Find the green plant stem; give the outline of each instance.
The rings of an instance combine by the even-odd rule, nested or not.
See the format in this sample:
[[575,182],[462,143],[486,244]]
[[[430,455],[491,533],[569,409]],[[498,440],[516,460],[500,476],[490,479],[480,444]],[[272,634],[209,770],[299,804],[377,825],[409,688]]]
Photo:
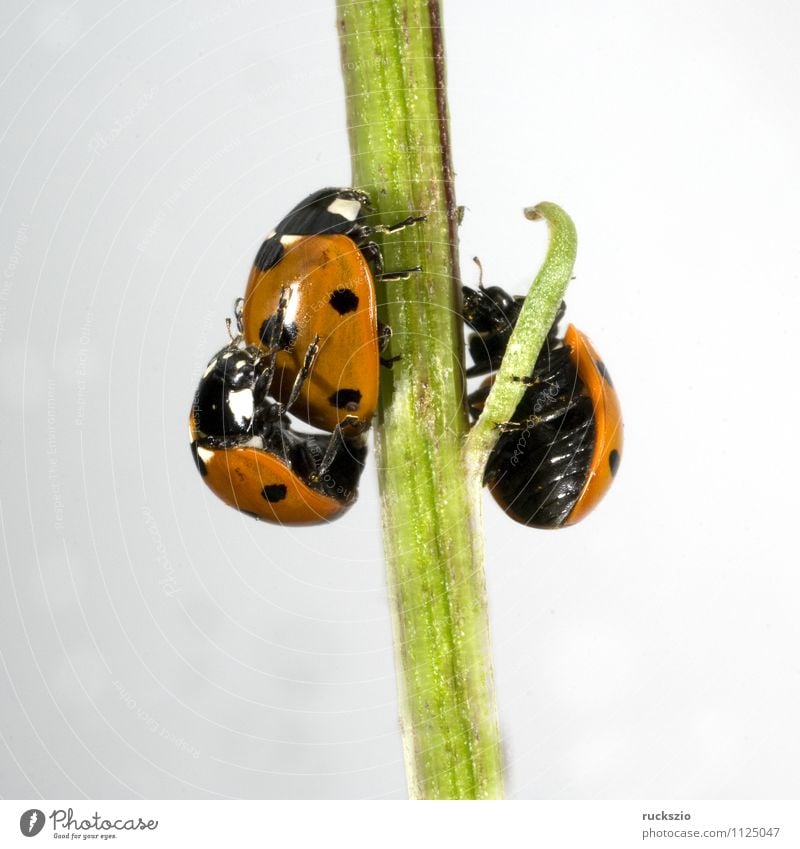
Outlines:
[[418,798],[500,798],[504,791],[490,649],[480,528],[472,521],[461,450],[467,429],[462,361],[463,333],[458,315],[460,300],[455,206],[445,90],[443,44],[438,0],[338,0],[337,11],[347,101],[354,185],[369,192],[382,221],[389,223],[405,218],[410,212],[425,213],[428,221],[383,239],[386,270],[422,267],[406,281],[386,283],[380,294],[382,319],[394,332],[389,354],[402,357],[382,378],[381,401],[375,432],[382,499],[384,542],[395,635],[401,719],[410,796]]

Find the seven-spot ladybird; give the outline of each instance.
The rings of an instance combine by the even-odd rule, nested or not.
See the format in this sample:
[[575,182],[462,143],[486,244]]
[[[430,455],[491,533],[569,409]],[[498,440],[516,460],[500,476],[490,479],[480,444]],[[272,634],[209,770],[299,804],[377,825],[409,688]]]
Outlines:
[[[351,432],[367,429],[377,407],[380,354],[390,338],[390,330],[378,322],[374,279],[405,279],[413,270],[384,272],[380,248],[369,239],[376,233],[392,233],[425,219],[411,216],[393,225],[366,225],[364,212],[370,208],[368,195],[351,188],[326,188],[314,193],[297,205],[266,238],[256,256],[243,301],[237,305],[237,317],[246,342],[267,349],[270,338],[278,343],[272,394],[287,404],[309,345],[318,339],[319,353],[303,383],[291,412],[309,424],[329,432],[339,425]],[[282,326],[275,328],[277,302],[283,289],[289,292],[289,301]]]
[[[377,321],[375,279],[403,279],[416,269],[385,273],[380,248],[369,239],[375,233],[392,233],[425,219],[411,216],[393,225],[366,225],[369,196],[352,188],[327,188],[314,193],[296,206],[264,241],[256,257],[244,298],[237,302],[238,335],[210,361],[196,393],[190,417],[192,455],[204,480],[221,500],[257,518],[285,524],[310,524],[335,519],[354,502],[367,451],[365,433],[376,410],[380,356],[391,332]],[[487,464],[484,479],[497,502],[515,520],[532,527],[551,528],[577,523],[603,498],[618,468],[622,448],[622,422],[618,398],[605,367],[586,336],[570,325],[562,339],[557,333],[563,305],[529,376],[515,378],[528,386],[511,421],[497,423],[502,432]],[[496,287],[475,290],[464,287],[463,318],[473,331],[467,343],[473,360],[467,376],[491,375],[469,398],[471,415],[478,418],[525,300]],[[288,412],[328,433],[303,435],[291,427]]]
[[[535,528],[554,528],[574,524],[586,516],[601,500],[615,476],[622,452],[623,430],[619,399],[606,369],[587,337],[570,324],[562,340],[558,335],[558,323],[565,309],[563,304],[529,377],[516,378],[528,385],[511,422],[497,423],[502,432],[487,463],[484,479],[496,501],[512,519]],[[495,287],[488,289],[475,290],[464,287],[464,317],[475,332],[469,337],[469,348],[476,364],[467,372],[471,376],[493,372],[499,365],[524,300]],[[477,419],[494,378],[492,374],[470,398],[471,414]]]
[[291,428],[283,405],[270,399],[267,394],[274,364],[271,357],[237,337],[212,358],[199,384],[190,415],[191,451],[202,477],[215,494],[226,503],[260,519],[285,524],[312,524],[330,520],[342,514],[356,499],[358,482],[364,466],[367,450],[363,435],[345,440],[340,427],[325,435],[300,434]]

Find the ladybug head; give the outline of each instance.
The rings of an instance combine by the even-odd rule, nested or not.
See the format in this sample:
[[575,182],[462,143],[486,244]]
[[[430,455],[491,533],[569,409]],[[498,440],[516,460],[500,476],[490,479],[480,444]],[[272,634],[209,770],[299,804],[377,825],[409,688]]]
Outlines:
[[463,307],[462,314],[465,321],[475,331],[479,333],[495,332],[512,329],[516,322],[522,300],[511,295],[500,287],[495,286],[486,288],[474,289],[464,286],[462,290],[463,294]]
[[264,370],[264,359],[258,350],[245,345],[239,337],[220,350],[210,361],[201,379],[195,395],[192,411],[192,420],[197,433],[220,445],[227,445],[239,442],[252,436],[254,421],[259,408],[276,405],[258,391],[259,379]]

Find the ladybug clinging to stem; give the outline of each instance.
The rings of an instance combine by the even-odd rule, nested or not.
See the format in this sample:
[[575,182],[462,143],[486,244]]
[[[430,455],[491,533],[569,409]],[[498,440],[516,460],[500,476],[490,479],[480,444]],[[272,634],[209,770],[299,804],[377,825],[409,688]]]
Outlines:
[[[536,528],[555,528],[575,524],[591,512],[608,490],[620,464],[623,440],[623,426],[619,401],[608,371],[587,336],[570,324],[562,338],[557,329],[565,309],[563,303],[530,375],[516,377],[527,387],[511,421],[496,423],[502,432],[487,462],[484,480],[496,501],[513,520]],[[525,298],[510,295],[500,287],[483,288],[482,279],[477,290],[464,286],[463,318],[473,332],[467,342],[474,364],[467,372],[468,376],[491,374],[469,398],[472,418],[477,419],[494,380],[493,373],[500,365]]]
[[[331,432],[339,425],[350,433],[367,429],[377,407],[379,374],[381,355],[391,335],[390,329],[378,322],[375,282],[406,278],[419,268],[385,272],[380,247],[370,239],[377,233],[392,234],[425,220],[425,216],[409,216],[392,225],[368,225],[365,216],[371,208],[367,194],[352,188],[327,188],[316,191],[295,206],[266,238],[256,256],[243,300],[237,304],[237,318],[246,343],[264,349],[268,339],[278,339],[272,392],[280,401],[287,401],[303,366],[307,347],[315,341],[319,351],[300,388],[291,412],[311,425]],[[283,290],[290,293],[280,328],[275,328],[277,302]]]

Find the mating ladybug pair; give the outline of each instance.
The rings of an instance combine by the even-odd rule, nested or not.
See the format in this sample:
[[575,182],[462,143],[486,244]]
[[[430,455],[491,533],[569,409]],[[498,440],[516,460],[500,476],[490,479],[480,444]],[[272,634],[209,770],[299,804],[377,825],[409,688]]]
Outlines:
[[[377,320],[375,280],[403,279],[418,268],[385,273],[380,248],[369,239],[376,233],[391,233],[424,219],[411,216],[391,226],[367,226],[368,196],[353,189],[321,189],[297,205],[265,240],[257,254],[244,298],[236,304],[237,336],[211,360],[200,383],[190,417],[192,453],[207,484],[225,502],[259,518],[286,524],[310,524],[336,518],[354,502],[367,451],[365,433],[376,410],[381,353],[392,333]],[[497,423],[502,433],[486,467],[485,480],[497,502],[514,520],[533,527],[552,528],[576,523],[602,499],[618,466],[623,441],[619,402],[606,370],[587,338],[571,325],[560,340],[557,329],[560,313],[530,374],[517,378],[528,386],[511,422]],[[499,367],[524,299],[481,284],[477,290],[464,287],[463,319],[472,331],[468,346],[474,362],[466,376],[490,375],[469,398],[471,415],[477,418]],[[288,412],[325,434],[298,433],[291,425]]]
[[[365,224],[369,203],[367,195],[353,189],[322,189],[299,203],[265,239],[255,258],[244,298],[236,303],[237,336],[211,359],[199,385],[190,416],[191,446],[199,471],[208,485],[224,502],[260,519],[287,524],[309,524],[331,520],[345,511],[355,500],[367,452],[366,433],[377,406],[381,352],[392,334],[377,319],[375,280],[402,279],[415,270],[384,272],[380,249],[370,238],[377,233],[392,233],[423,219],[412,216],[391,226]],[[289,412],[325,434],[305,434],[292,427]]]

